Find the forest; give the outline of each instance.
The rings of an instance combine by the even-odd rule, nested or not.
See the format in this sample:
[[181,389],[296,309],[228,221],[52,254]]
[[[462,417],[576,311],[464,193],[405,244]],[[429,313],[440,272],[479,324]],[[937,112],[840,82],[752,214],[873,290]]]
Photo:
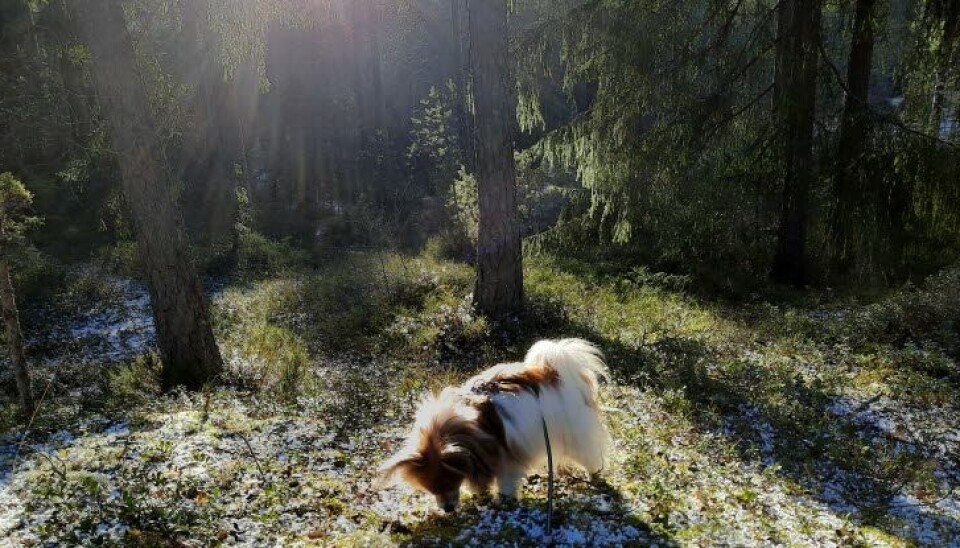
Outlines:
[[[871,546],[960,548],[960,0],[0,0],[0,546]],[[465,488],[454,512],[412,480],[433,461],[390,461],[431,402],[492,365],[519,362],[536,341],[583,338],[601,351],[610,374],[585,401],[609,439],[601,471],[561,466],[554,482],[548,416],[538,418],[551,464],[522,471],[518,498]],[[546,360],[536,366],[556,376],[470,396],[486,398],[501,438],[503,455],[515,451],[502,398],[559,393],[567,379]],[[447,462],[443,466],[469,481],[485,461]],[[406,481],[390,482],[390,463],[413,467]],[[594,372],[579,374],[595,390]],[[559,452],[571,440],[553,436]]]

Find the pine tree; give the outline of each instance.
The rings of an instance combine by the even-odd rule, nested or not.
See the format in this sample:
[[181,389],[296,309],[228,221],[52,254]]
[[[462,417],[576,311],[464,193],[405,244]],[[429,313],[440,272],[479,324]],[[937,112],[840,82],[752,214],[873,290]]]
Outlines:
[[139,251],[150,293],[160,353],[163,361],[162,381],[165,389],[183,385],[189,389],[199,389],[218,375],[222,368],[222,361],[212,330],[208,309],[199,278],[192,265],[180,215],[173,199],[164,157],[134,54],[134,48],[120,4],[114,0],[76,0],[74,14],[80,33],[91,51],[94,80],[110,132],[120,168],[123,192],[133,214]]
[[832,235],[837,273],[841,274],[849,270],[853,261],[853,232],[863,190],[860,183],[862,176],[857,166],[866,152],[870,126],[870,114],[868,99],[876,26],[876,0],[857,0],[847,72],[845,105],[842,117],[837,155],[834,187],[835,205],[832,222]]
[[35,404],[20,325],[18,308],[10,271],[10,256],[25,243],[25,232],[31,227],[39,224],[39,219],[27,215],[27,211],[32,202],[32,195],[11,173],[2,173],[0,177],[0,313],[2,313],[7,345],[19,395],[21,412],[25,416],[31,416],[35,409]]
[[474,303],[480,311],[494,318],[501,319],[521,311],[523,301],[523,286],[521,241],[516,202],[516,181],[513,136],[516,119],[516,105],[513,81],[510,75],[506,0],[469,0],[468,11],[475,104],[475,166],[478,185],[479,219],[477,261],[478,274],[474,295]]
[[778,115],[783,127],[780,139],[784,178],[776,253],[773,262],[772,277],[775,282],[801,286],[808,282],[807,253],[807,221],[810,191],[814,176],[813,140],[815,123],[821,11],[820,0],[784,0],[778,7],[778,34],[776,80],[776,98]]

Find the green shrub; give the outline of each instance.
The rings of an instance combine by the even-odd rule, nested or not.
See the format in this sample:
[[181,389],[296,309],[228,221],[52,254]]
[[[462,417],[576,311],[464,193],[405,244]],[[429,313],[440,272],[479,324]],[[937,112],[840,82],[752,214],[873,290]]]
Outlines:
[[73,268],[65,275],[66,281],[60,286],[55,305],[61,311],[68,314],[93,309],[101,309],[112,306],[117,306],[123,298],[121,288],[114,282],[115,278],[98,264],[91,264],[87,263]]
[[101,249],[97,258],[99,263],[104,270],[119,276],[134,278],[143,278],[143,270],[139,255],[139,250],[138,245],[135,241],[125,240]]
[[261,234],[251,231],[245,231],[240,236],[238,270],[245,274],[271,275],[303,267],[309,260],[308,253],[286,241],[278,242],[270,239]]
[[[253,385],[264,391],[271,392],[283,401],[293,402],[309,388],[306,384],[309,362],[306,346],[301,338],[286,328],[264,322],[257,324],[247,331],[238,349],[239,353],[232,362],[233,373],[244,383]],[[237,367],[238,362],[243,365]]]
[[155,352],[150,352],[139,357],[131,363],[114,368],[109,368],[101,378],[104,384],[103,391],[107,402],[118,407],[128,407],[134,404],[146,403],[149,397],[155,396],[160,393],[160,372],[162,367],[160,357]]
[[388,322],[392,311],[388,303],[393,282],[387,272],[378,273],[379,268],[374,261],[349,261],[323,269],[320,274],[306,281],[303,288],[304,305],[311,316],[314,339],[327,348],[337,350],[362,349],[371,347],[372,339],[379,333],[380,328]]
[[32,248],[26,248],[15,253],[12,260],[13,281],[21,300],[32,300],[45,297],[52,297],[54,290],[62,285],[65,277],[65,270],[61,264],[51,256]]
[[960,357],[960,267],[953,267],[929,278],[922,288],[908,287],[852,316],[847,323],[848,337],[860,345],[871,342],[889,343],[900,346],[912,344],[942,349],[948,355],[955,358]]
[[199,273],[218,277],[230,274],[236,266],[237,258],[234,248],[234,240],[232,235],[222,235],[210,234],[209,239],[201,244],[191,246],[190,250],[193,263]]
[[393,348],[402,350],[410,356],[431,364],[450,365],[462,369],[491,356],[493,343],[490,325],[483,317],[475,314],[468,294],[459,298],[455,295],[441,290],[438,294],[430,295],[422,310],[398,316],[384,331]]
[[475,177],[461,168],[451,188],[447,201],[448,207],[455,229],[475,247],[477,241],[479,222],[479,211],[477,182]]

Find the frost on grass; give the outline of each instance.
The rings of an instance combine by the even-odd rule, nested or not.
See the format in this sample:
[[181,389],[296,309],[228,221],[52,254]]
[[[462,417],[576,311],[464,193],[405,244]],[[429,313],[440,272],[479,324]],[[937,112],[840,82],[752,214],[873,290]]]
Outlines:
[[650,541],[650,537],[617,516],[607,517],[591,515],[587,513],[571,515],[568,523],[556,524],[553,532],[548,534],[545,529],[547,518],[546,513],[540,509],[521,508],[505,511],[480,507],[479,511],[481,516],[478,522],[460,532],[455,538],[456,542],[472,546],[486,546],[492,543],[503,542],[512,537],[521,542],[537,545],[544,545],[552,542],[556,546],[609,546],[631,544],[638,544],[644,541]]
[[47,327],[41,334],[28,340],[28,346],[39,350],[49,364],[54,365],[67,359],[77,362],[117,362],[133,359],[155,347],[156,340],[148,290],[143,284],[134,280],[101,274],[84,273],[84,277],[98,275],[98,295],[69,297],[69,314],[62,311],[48,311],[48,317],[56,314],[56,318],[48,318]]
[[[98,287],[95,295],[74,295],[61,297],[67,301],[69,313],[48,311],[45,331],[27,341],[28,345],[44,355],[45,361],[54,365],[68,358],[76,362],[92,362],[96,363],[129,361],[156,347],[156,338],[148,288],[141,282],[97,271],[89,272],[87,267],[78,275],[84,278],[96,278]],[[205,280],[204,289],[208,295],[216,295],[224,288],[221,280]]]
[[[954,405],[928,405],[921,407],[894,400],[881,394],[868,399],[862,395],[846,396],[836,399],[829,408],[831,413],[856,425],[857,435],[866,440],[892,442],[895,451],[923,457],[930,465],[932,480],[937,490],[906,485],[897,489],[889,502],[890,529],[906,538],[911,538],[924,545],[960,546],[960,430],[957,425],[960,410]],[[843,476],[826,485],[831,504],[855,514],[861,510],[852,502],[844,499],[836,485],[844,480],[855,482],[860,478]]]
[[[380,354],[320,357],[313,350],[303,375],[310,390],[282,403],[264,394],[225,388],[208,393],[148,399],[118,416],[79,412],[25,436],[21,430],[0,436],[0,539],[15,546],[154,544],[174,539],[182,545],[468,545],[541,546],[549,540],[560,546],[960,546],[960,409],[952,396],[932,402],[906,398],[893,380],[883,377],[871,384],[854,382],[860,368],[841,366],[851,349],[763,341],[759,344],[724,343],[728,357],[703,353],[706,370],[698,381],[705,395],[686,389],[632,385],[627,378],[603,386],[602,395],[614,444],[604,483],[592,484],[575,475],[559,477],[554,532],[547,539],[543,471],[529,477],[520,503],[498,504],[483,496],[469,496],[455,515],[440,515],[432,499],[401,485],[383,489],[375,484],[376,467],[401,441],[422,391],[455,382],[470,371],[440,373],[420,364],[388,361]],[[52,327],[40,347],[50,350],[49,372],[63,367],[59,362],[85,355],[90,368],[100,361],[127,360],[154,344],[146,291],[133,282],[114,280],[112,298],[79,310],[73,319]],[[311,343],[309,311],[285,309],[267,320],[297,336],[276,338],[286,344]],[[239,346],[224,348],[236,378],[248,377],[265,367],[263,356],[253,358]],[[256,308],[223,301],[218,306],[238,325],[256,325]],[[683,347],[653,346],[651,357],[668,363]],[[301,286],[292,282],[278,285],[298,296]],[[823,315],[816,322],[843,322],[843,316]]]

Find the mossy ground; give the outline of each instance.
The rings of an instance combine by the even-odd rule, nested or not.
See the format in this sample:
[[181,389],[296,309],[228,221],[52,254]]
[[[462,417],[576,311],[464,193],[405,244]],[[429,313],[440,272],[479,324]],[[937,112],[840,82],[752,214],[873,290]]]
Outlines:
[[[399,443],[421,393],[459,382],[482,367],[521,356],[531,342],[541,337],[580,336],[596,342],[606,353],[614,378],[601,391],[614,448],[602,484],[571,476],[558,482],[556,542],[571,545],[824,545],[957,546],[960,538],[960,453],[956,313],[942,303],[960,295],[958,275],[945,273],[927,286],[861,302],[847,296],[759,297],[735,304],[694,296],[681,278],[541,257],[527,260],[528,311],[516,324],[493,326],[470,310],[471,267],[429,256],[364,253],[331,258],[320,268],[286,265],[265,275],[240,277],[213,292],[216,329],[228,366],[223,385],[199,394],[156,394],[156,360],[148,355],[105,364],[81,342],[57,354],[63,341],[52,328],[32,346],[48,358],[35,374],[45,402],[28,429],[5,410],[6,433],[0,453],[0,542],[29,545],[81,544],[164,545],[542,545],[546,482],[534,474],[519,504],[502,504],[472,496],[456,515],[438,515],[431,500],[401,487],[384,489],[374,485],[375,468]],[[85,320],[139,313],[119,306],[119,297]],[[64,293],[112,295],[87,280]],[[130,318],[120,333],[150,328]],[[78,315],[68,307],[59,309],[60,319]]]

